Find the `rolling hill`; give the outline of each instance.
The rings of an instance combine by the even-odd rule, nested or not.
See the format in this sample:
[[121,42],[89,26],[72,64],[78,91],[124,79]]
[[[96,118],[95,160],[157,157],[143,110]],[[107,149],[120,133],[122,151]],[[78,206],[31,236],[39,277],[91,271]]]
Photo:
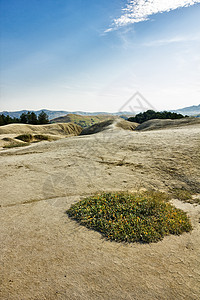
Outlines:
[[75,124],[69,123],[67,124],[57,123],[55,124],[36,125],[22,124],[11,124],[0,127],[0,149],[3,147],[8,148],[12,148],[20,146],[23,146],[23,142],[27,141],[23,139],[18,139],[19,135],[23,137],[30,135],[31,137],[29,142],[34,142],[42,140],[52,141],[57,140],[71,136],[76,136],[80,134],[83,128]]
[[51,123],[73,123],[82,127],[83,128],[85,128],[93,125],[100,122],[116,118],[115,116],[107,114],[105,115],[99,115],[89,116],[74,114],[67,114],[66,116],[53,119],[52,121],[51,119]]

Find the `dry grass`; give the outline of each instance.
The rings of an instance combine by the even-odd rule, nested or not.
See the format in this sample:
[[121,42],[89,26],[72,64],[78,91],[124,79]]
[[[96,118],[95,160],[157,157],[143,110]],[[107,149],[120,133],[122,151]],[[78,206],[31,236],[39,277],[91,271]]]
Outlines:
[[188,200],[192,198],[192,193],[190,191],[182,189],[173,189],[171,192],[172,197],[173,197],[180,200]]

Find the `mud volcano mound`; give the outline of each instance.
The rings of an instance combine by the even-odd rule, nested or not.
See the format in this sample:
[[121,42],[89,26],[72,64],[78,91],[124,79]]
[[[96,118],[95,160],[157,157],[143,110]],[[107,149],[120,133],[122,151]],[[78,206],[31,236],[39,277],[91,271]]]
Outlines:
[[189,117],[190,118],[186,118],[175,120],[167,119],[161,120],[163,119],[155,119],[147,121],[139,125],[136,129],[138,131],[143,131],[154,130],[170,128],[177,128],[185,126],[200,124],[200,120],[199,118],[195,118]]
[[[24,142],[33,143],[31,142],[46,140],[51,141],[56,140],[70,136],[76,136],[80,134],[82,130],[81,126],[71,123],[58,123],[56,124],[39,125],[17,124],[11,124],[0,127],[0,147],[7,148],[11,148],[25,145]],[[20,144],[19,142],[20,139]]]
[[0,134],[15,134],[34,133],[43,134],[62,135],[79,135],[82,130],[83,129],[79,126],[75,124],[71,123],[58,123],[56,124],[37,125],[19,124],[11,124],[3,126],[0,127]]
[[132,130],[133,131],[139,125],[136,123],[131,122],[121,119],[112,119],[95,124],[87,128],[83,129],[83,132],[82,130],[81,135],[88,135],[93,134],[107,130],[116,129]]

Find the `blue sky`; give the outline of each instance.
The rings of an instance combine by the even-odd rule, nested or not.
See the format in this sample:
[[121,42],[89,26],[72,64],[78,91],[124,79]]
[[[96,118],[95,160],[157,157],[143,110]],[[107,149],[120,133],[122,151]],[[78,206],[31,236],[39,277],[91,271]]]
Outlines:
[[200,104],[200,1],[180,0],[138,0],[134,1],[76,0],[0,0],[0,38],[1,42],[0,63],[0,83],[1,87],[0,110],[19,110],[24,109],[35,110],[43,108],[58,110],[106,111],[111,112],[118,111],[129,98],[138,90],[156,110],[161,110]]

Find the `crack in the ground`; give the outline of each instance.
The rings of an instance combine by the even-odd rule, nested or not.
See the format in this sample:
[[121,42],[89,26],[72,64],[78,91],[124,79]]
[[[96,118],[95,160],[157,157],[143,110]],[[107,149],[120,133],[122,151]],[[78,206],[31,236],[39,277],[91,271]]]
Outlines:
[[0,156],[3,156],[1,157],[6,156],[11,156],[15,155],[13,156],[19,155],[17,156],[21,155],[36,154],[40,154],[45,152],[43,151],[33,151],[31,152],[27,152],[23,153],[25,152],[20,153],[12,152],[0,152]]
[[17,206],[22,205],[30,204],[40,202],[51,200],[57,199],[59,198],[72,197],[77,196],[81,197],[85,196],[89,196],[91,195],[87,193],[77,194],[69,193],[71,194],[65,195],[67,194],[63,195],[60,195],[55,197],[55,196],[42,199],[34,199],[21,202],[17,203],[13,203],[5,205],[0,205],[0,208],[4,208]]
[[47,197],[49,198],[41,199],[34,199],[21,202],[17,203],[13,203],[9,204],[3,206],[2,204],[0,207],[2,208],[11,207],[21,205],[29,204],[45,201],[59,198],[61,197]]

